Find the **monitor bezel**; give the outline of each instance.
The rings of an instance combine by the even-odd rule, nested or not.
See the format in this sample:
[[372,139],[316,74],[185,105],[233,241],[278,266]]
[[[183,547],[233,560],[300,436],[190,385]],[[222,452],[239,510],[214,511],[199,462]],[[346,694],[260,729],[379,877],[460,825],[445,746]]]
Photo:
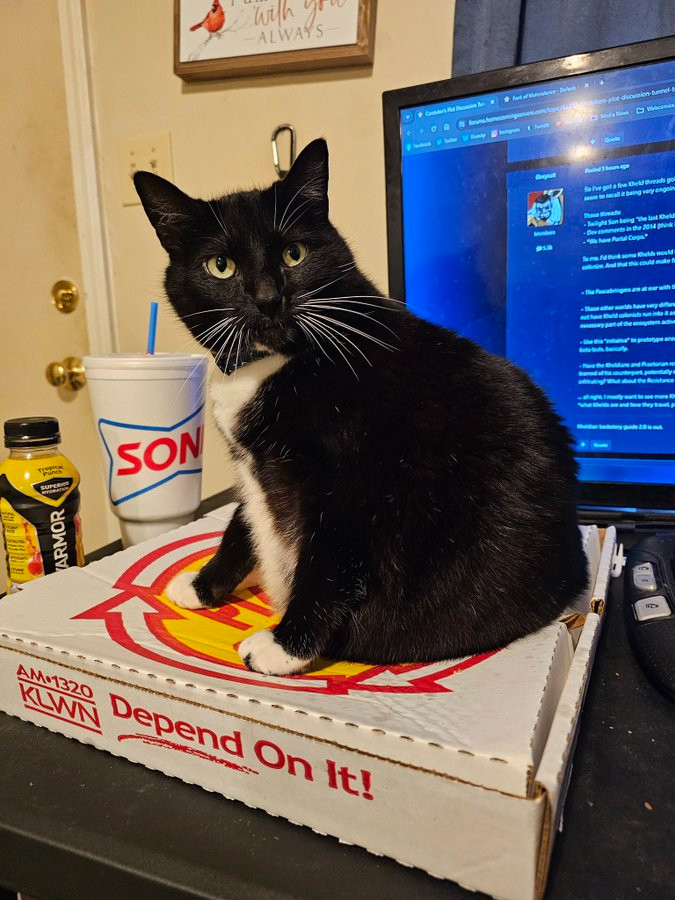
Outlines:
[[[675,59],[675,35],[613,48],[479,73],[383,92],[383,105],[389,295],[405,302],[401,169],[400,112],[406,108],[585,74],[653,62],[663,62]],[[625,510],[634,517],[647,516],[651,517],[670,516],[675,512],[675,486],[664,484],[619,483],[613,482],[580,482],[580,506],[603,510]]]

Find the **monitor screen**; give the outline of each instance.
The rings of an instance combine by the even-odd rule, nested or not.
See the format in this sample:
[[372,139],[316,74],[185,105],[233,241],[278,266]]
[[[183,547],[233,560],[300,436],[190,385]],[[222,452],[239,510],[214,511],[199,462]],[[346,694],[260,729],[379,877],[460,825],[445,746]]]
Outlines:
[[420,88],[415,103],[397,103],[398,159],[387,161],[399,176],[402,287],[406,303],[417,315],[453,329],[523,367],[544,388],[575,438],[581,482],[655,486],[675,485],[675,59],[602,69],[541,81],[523,80],[507,87],[438,99],[440,84],[433,85],[428,101]]

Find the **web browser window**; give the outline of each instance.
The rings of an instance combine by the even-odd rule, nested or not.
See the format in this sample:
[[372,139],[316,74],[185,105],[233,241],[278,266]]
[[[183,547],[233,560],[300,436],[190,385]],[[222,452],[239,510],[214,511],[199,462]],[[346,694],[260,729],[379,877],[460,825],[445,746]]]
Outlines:
[[547,392],[575,438],[582,480],[652,484],[675,482],[675,62],[660,62],[572,77],[551,82],[403,109],[400,116],[405,298],[412,311],[475,340],[526,369]]

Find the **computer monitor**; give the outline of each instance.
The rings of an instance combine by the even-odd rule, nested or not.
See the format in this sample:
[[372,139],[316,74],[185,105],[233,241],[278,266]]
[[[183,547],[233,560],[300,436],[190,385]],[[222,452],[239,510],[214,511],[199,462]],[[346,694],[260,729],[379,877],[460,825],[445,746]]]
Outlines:
[[580,471],[582,507],[652,515],[675,514],[675,37],[393,91],[383,94],[384,109],[390,293],[422,317],[453,329],[522,366],[544,388],[574,436]]

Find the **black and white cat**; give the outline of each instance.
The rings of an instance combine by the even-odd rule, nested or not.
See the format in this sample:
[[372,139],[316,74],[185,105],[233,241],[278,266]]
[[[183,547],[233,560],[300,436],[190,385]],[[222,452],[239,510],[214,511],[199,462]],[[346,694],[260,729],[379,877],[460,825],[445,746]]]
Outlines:
[[377,663],[417,662],[457,657],[502,646],[553,621],[587,584],[586,564],[576,520],[576,469],[568,434],[542,391],[518,368],[452,332],[415,317],[399,303],[383,297],[357,267],[350,249],[328,219],[328,153],[324,140],[307,145],[284,180],[266,189],[233,193],[213,201],[195,200],[153,173],[136,173],[135,184],[148,216],[170,258],[165,281],[169,301],[197,340],[210,350],[223,374],[211,386],[215,417],[236,463],[241,500],[216,556],[196,575],[177,576],[167,593],[180,606],[199,608],[226,604],[233,589],[257,564],[263,586],[283,618],[274,631],[259,631],[243,641],[238,651],[249,668],[276,676],[302,672],[320,656]]

